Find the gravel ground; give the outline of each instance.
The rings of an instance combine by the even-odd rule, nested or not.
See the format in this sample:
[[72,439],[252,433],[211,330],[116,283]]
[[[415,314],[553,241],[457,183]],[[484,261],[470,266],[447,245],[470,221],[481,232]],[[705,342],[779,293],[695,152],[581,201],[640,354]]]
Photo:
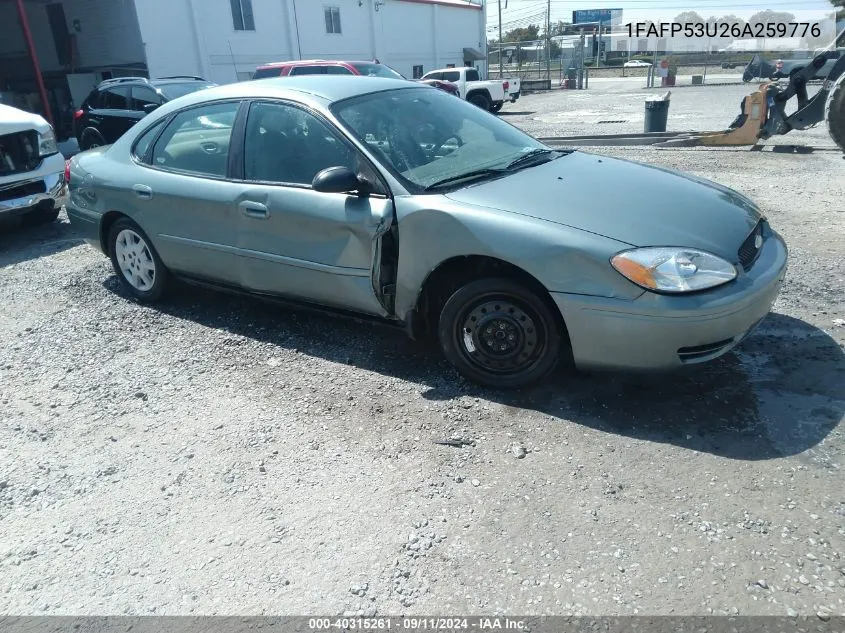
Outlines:
[[[80,243],[65,219],[37,229],[3,229],[0,240],[0,614],[229,614],[329,613],[430,614],[794,614],[845,615],[845,525],[843,416],[845,412],[845,205],[845,161],[831,151],[800,155],[742,151],[598,149],[604,153],[689,171],[736,188],[757,200],[791,246],[791,270],[774,312],[739,350],[713,363],[671,376],[574,375],[561,371],[537,389],[503,395],[460,382],[435,350],[409,342],[393,329],[298,311],[245,298],[186,287],[158,307],[139,306],[122,294],[105,258]],[[539,112],[545,95],[519,102]]]

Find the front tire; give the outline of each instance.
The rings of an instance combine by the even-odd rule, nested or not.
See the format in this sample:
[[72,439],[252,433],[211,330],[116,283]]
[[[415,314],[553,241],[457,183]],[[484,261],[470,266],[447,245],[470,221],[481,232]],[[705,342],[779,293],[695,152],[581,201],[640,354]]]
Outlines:
[[24,216],[24,224],[31,226],[52,223],[58,218],[60,211],[60,207],[53,206],[49,208],[41,207],[36,207],[27,212]]
[[448,360],[465,378],[477,384],[498,389],[513,389],[535,384],[552,371],[559,361],[561,340],[560,328],[551,309],[543,299],[525,286],[505,278],[491,278],[471,282],[458,289],[446,302],[440,314],[438,332],[441,349]]
[[109,232],[109,252],[114,270],[124,289],[137,299],[144,302],[152,302],[158,300],[165,291],[169,278],[169,274],[147,236],[137,224],[127,218],[121,218],[114,223]]

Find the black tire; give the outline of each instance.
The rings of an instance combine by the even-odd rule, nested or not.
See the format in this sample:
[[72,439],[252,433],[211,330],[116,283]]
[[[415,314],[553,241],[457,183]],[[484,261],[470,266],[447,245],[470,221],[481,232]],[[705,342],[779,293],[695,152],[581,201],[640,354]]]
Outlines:
[[[466,379],[477,384],[498,389],[513,389],[535,384],[551,372],[559,362],[561,342],[560,327],[551,309],[543,299],[525,285],[506,278],[490,278],[471,282],[458,289],[446,302],[439,317],[438,336],[441,348],[447,359]],[[499,345],[510,349],[493,349]]]
[[845,152],[845,74],[842,74],[834,84],[828,97],[825,110],[825,117],[827,121],[828,129],[830,136],[843,152]]
[[53,222],[57,219],[60,212],[60,207],[47,208],[39,207],[35,207],[24,215],[24,223],[31,226],[33,225],[46,224]]
[[80,143],[80,150],[85,151],[95,147],[102,146],[107,144],[102,135],[95,129],[91,128],[87,128],[82,132]]
[[491,101],[482,93],[476,93],[469,96],[467,100],[474,105],[488,112],[491,106]]
[[[153,302],[159,299],[165,291],[169,281],[169,274],[150,240],[141,228],[129,218],[123,217],[114,222],[110,229],[108,239],[109,254],[115,273],[126,291],[141,302]],[[120,252],[134,244],[136,249],[133,256]],[[131,275],[135,281],[130,281]],[[152,275],[148,274],[152,268]]]
[[491,106],[490,111],[493,113],[497,113],[502,109],[503,105],[503,104],[499,103],[501,104],[495,104]]

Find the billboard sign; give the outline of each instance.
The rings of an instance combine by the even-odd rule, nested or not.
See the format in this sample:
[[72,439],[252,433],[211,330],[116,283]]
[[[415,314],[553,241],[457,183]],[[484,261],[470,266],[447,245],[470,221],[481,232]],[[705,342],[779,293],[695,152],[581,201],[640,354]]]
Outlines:
[[595,22],[601,22],[609,26],[621,22],[622,16],[622,9],[588,9],[586,10],[574,10],[572,16],[572,24]]

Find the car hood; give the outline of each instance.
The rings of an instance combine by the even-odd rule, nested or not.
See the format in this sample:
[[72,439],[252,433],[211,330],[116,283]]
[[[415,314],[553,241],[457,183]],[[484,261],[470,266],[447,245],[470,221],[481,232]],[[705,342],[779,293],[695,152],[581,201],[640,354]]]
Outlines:
[[447,194],[451,200],[532,217],[584,230],[635,246],[679,246],[706,250],[732,261],[736,259],[737,249],[761,217],[759,210],[750,200],[729,188],[692,176],[657,167],[577,151],[539,166],[521,170],[507,177],[470,186]]
[[49,125],[45,119],[38,115],[6,105],[0,104],[0,135],[10,134],[33,129],[42,132],[46,130]]

